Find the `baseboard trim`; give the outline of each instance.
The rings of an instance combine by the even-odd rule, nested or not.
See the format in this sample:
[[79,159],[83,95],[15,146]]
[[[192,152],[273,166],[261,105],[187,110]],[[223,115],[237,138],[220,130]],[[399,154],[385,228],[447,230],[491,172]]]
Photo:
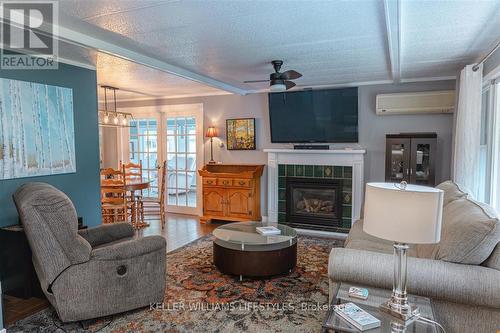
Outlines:
[[317,230],[299,229],[295,228],[298,234],[302,235],[319,237],[337,239],[341,240],[345,240],[347,238],[347,234],[343,233],[334,232]]

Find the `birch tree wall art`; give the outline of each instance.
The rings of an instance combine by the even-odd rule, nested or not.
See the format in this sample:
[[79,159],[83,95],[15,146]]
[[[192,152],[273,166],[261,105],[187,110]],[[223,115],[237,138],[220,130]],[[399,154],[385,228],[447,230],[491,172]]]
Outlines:
[[0,180],[27,177],[51,175],[76,172],[74,137],[73,104],[72,89],[68,88],[1,78],[0,83]]

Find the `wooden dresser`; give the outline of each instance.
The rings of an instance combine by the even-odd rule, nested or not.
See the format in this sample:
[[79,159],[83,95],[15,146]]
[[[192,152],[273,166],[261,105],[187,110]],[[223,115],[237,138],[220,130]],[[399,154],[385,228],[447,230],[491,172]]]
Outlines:
[[260,202],[260,179],[265,165],[233,164],[208,164],[198,171],[202,178],[203,188],[203,215],[200,219],[202,223],[210,222],[212,219],[232,221],[248,221],[252,220],[257,221],[261,221]]

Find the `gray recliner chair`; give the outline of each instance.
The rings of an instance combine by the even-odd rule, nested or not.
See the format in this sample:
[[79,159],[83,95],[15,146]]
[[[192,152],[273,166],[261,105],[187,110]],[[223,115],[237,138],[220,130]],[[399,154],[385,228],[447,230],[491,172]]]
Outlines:
[[49,184],[41,183],[27,183],[20,187],[13,195],[25,232],[33,254],[32,260],[43,291],[63,322],[77,321],[105,316],[147,306],[151,303],[162,302],[165,290],[166,264],[166,240],[160,236],[155,236],[133,239],[134,231],[129,223],[116,223],[78,231],[76,211],[71,201],[65,194]]

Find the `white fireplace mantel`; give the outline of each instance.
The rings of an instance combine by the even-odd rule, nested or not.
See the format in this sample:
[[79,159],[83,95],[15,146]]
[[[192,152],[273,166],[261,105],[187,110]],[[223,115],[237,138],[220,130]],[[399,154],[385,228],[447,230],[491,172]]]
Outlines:
[[278,165],[294,164],[307,165],[352,166],[352,224],[360,218],[361,208],[363,200],[364,172],[364,156],[367,150],[361,149],[312,150],[277,149],[263,149],[268,155],[268,217],[269,221],[278,221]]

